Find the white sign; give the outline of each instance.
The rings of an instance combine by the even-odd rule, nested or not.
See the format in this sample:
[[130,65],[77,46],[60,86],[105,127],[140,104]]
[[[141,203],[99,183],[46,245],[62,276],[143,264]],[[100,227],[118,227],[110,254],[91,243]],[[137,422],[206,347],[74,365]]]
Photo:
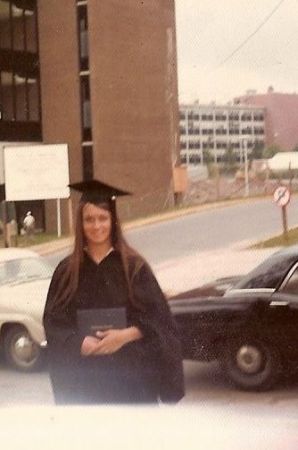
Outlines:
[[287,205],[289,203],[290,199],[290,193],[289,189],[285,186],[280,186],[276,188],[273,195],[274,200],[277,204],[277,205],[282,207]]
[[68,149],[67,144],[56,144],[52,145],[8,146],[4,148],[4,161],[5,177],[6,201],[35,200],[66,198],[70,195],[68,186],[69,182]]

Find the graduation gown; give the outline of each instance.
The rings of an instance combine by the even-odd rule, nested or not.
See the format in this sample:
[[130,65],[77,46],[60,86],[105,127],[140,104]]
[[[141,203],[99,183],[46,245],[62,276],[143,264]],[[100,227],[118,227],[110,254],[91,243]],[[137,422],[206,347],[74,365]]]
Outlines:
[[[44,314],[44,326],[48,343],[50,376],[56,403],[60,404],[139,403],[176,402],[184,396],[184,384],[180,340],[166,300],[149,266],[145,262],[133,278],[132,292],[136,307],[129,299],[128,289],[120,254],[114,249],[97,265],[86,253],[80,270],[79,285],[75,295],[67,308],[52,307],[57,287],[68,262],[67,258],[60,263],[54,273],[49,289]],[[126,307],[127,326],[137,326],[143,334],[142,339],[127,344],[111,355],[81,356],[80,349],[84,336],[80,336],[77,326],[77,310],[83,309],[116,308],[114,307]],[[136,257],[130,257],[129,264],[130,271],[134,266]]]

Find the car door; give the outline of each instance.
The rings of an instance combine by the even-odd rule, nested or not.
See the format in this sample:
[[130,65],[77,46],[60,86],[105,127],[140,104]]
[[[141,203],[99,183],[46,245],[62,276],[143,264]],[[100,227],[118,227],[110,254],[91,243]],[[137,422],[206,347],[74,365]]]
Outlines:
[[279,288],[272,296],[269,305],[269,315],[272,322],[274,322],[274,333],[276,333],[275,337],[277,341],[282,347],[283,352],[287,358],[292,359],[298,358],[298,262],[291,269]]

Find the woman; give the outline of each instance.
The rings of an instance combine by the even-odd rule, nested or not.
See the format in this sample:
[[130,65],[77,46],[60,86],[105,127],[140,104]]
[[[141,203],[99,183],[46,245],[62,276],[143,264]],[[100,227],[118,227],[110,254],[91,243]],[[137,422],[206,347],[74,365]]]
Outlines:
[[[143,258],[127,244],[123,237],[116,212],[115,200],[117,196],[129,194],[95,180],[69,185],[73,188],[83,193],[78,208],[74,249],[73,253],[59,264],[54,273],[49,290],[44,315],[44,325],[48,343],[50,373],[56,404],[140,403],[175,402],[184,396],[183,373],[179,339],[165,298],[150,268]],[[112,311],[112,315],[125,310],[126,323],[103,331],[97,331],[95,335],[82,329],[82,322],[92,320],[105,311]]]

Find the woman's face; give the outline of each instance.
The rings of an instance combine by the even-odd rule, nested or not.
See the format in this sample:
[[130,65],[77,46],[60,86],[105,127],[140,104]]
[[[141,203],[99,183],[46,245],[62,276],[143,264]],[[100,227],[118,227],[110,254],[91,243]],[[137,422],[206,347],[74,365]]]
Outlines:
[[98,245],[107,244],[111,245],[111,239],[112,219],[110,211],[90,203],[86,203],[83,208],[82,214],[83,228],[84,235],[87,241],[87,244]]

